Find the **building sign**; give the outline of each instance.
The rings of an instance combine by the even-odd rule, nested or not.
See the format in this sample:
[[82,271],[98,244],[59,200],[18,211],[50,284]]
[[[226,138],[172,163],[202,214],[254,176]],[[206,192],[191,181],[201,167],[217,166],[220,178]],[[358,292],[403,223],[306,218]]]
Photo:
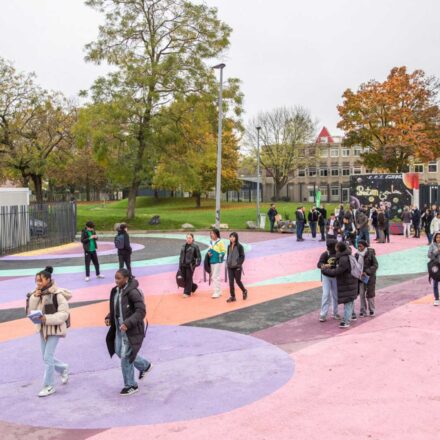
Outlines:
[[358,208],[362,205],[375,205],[383,208],[387,205],[391,210],[393,215],[398,216],[403,210],[404,206],[411,206],[413,203],[414,190],[418,185],[413,176],[409,174],[371,174],[351,176],[350,181],[351,192],[350,203]]

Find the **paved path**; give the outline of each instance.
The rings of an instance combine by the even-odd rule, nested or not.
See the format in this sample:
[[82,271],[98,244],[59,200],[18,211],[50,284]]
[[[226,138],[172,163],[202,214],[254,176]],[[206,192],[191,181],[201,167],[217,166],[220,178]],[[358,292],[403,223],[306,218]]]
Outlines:
[[[117,264],[110,237],[103,237],[100,253],[105,279],[84,283],[81,250],[76,244],[0,260],[0,439],[50,438],[55,439],[196,439],[307,439],[439,440],[440,425],[435,416],[440,405],[439,349],[440,309],[432,307],[431,289],[426,276],[426,246],[424,241],[394,237],[390,245],[376,245],[380,266],[377,295],[378,317],[358,320],[349,330],[341,331],[333,319],[321,324],[317,320],[321,293],[319,272],[315,266],[323,244],[309,238],[298,244],[294,237],[259,233],[242,233],[241,238],[247,249],[244,282],[249,288],[249,300],[226,304],[227,285],[223,283],[223,298],[211,300],[211,287],[203,281],[203,273],[198,269],[195,277],[200,287],[195,297],[183,299],[174,282],[178,252],[184,239],[184,234],[133,234],[135,273],[146,296],[150,326],[142,351],[156,365],[138,394],[124,401],[124,411],[120,411],[121,375],[117,359],[109,359],[104,342],[106,330],[102,323],[108,308],[108,297]],[[47,264],[54,264],[56,283],[72,289],[72,327],[67,338],[60,343],[58,354],[71,365],[71,380],[68,386],[58,386],[56,394],[43,401],[35,397],[41,384],[42,361],[33,327],[23,315],[24,294],[33,288],[33,275]],[[197,241],[206,249],[207,236],[196,236]]]

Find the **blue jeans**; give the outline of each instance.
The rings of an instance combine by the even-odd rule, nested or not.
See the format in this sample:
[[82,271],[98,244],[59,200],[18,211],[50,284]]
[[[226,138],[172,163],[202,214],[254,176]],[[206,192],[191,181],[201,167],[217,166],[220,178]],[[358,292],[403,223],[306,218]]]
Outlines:
[[365,229],[360,230],[358,236],[358,241],[361,240],[365,240],[369,245],[370,243],[370,236],[369,231],[366,227]]
[[345,303],[344,306],[344,314],[343,321],[347,324],[349,324],[351,321],[352,316],[354,309],[354,301],[350,301],[352,302]]
[[312,238],[316,238],[317,226],[317,222],[310,222],[310,226],[312,237]]
[[434,296],[435,300],[439,300],[439,281],[433,280],[433,286]]
[[432,234],[428,233],[427,234],[428,244],[431,244],[433,236]]
[[149,368],[150,362],[138,355],[135,359],[133,363],[130,363],[129,359],[131,355],[132,351],[128,338],[128,336],[117,328],[116,336],[115,341],[115,351],[117,355],[121,360],[121,368],[125,387],[137,386],[134,376],[134,368],[140,371],[144,371]]
[[305,223],[303,222],[297,222],[296,226],[297,228],[297,238],[298,240],[302,239],[302,237],[304,229]]
[[322,274],[322,289],[323,287],[322,299],[320,315],[322,317],[326,317],[328,313],[330,306],[330,302],[332,303],[333,311],[333,315],[338,315],[338,302],[337,285],[337,281],[335,277],[329,277]]
[[41,349],[45,365],[44,382],[43,386],[45,387],[54,385],[54,373],[55,369],[60,374],[64,372],[68,367],[68,365],[58,360],[54,357],[57,345],[61,336],[48,336],[47,341],[40,333],[41,345]]

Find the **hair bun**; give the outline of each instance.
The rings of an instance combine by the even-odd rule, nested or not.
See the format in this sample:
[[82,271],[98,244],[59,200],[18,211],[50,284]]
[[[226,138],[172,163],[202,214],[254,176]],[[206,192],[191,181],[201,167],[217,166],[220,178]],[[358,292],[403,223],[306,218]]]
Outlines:
[[53,268],[52,266],[46,266],[45,269],[45,271],[51,274],[52,274],[54,269]]

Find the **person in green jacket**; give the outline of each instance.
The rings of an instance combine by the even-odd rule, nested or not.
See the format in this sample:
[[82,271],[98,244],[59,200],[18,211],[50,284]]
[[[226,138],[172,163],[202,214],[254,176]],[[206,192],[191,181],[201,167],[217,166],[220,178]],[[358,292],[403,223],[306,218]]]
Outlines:
[[221,297],[221,282],[220,280],[221,270],[223,266],[224,258],[226,253],[226,249],[224,244],[220,237],[220,231],[216,228],[212,228],[210,235],[211,240],[210,245],[208,252],[209,260],[211,267],[211,274],[213,282],[214,288],[214,292],[211,298],[216,299]]

